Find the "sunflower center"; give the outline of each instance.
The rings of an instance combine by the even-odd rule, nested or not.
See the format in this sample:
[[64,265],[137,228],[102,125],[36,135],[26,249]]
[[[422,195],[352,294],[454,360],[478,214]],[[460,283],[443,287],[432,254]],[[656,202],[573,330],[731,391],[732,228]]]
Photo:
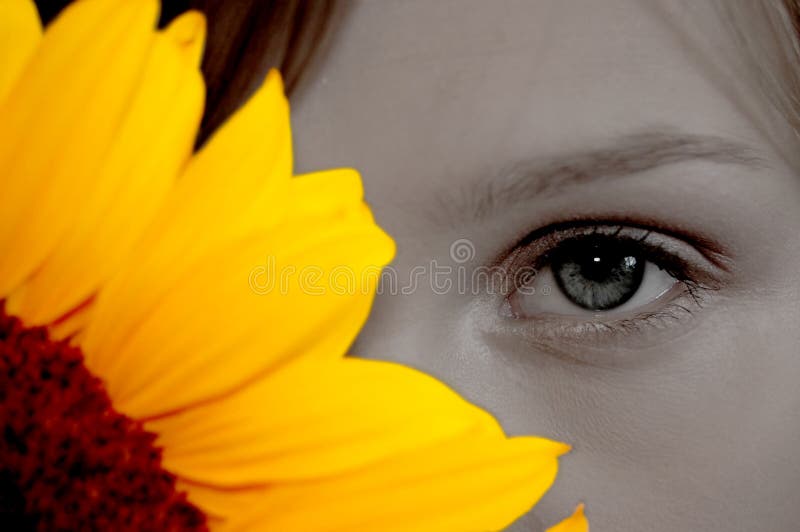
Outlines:
[[156,436],[144,429],[141,423],[115,411],[101,381],[89,372],[79,349],[50,339],[45,328],[24,326],[19,319],[6,314],[4,302],[0,301],[0,522],[14,530],[156,530],[185,531],[207,530],[205,515],[177,490],[175,477],[161,467],[161,451],[154,445]]

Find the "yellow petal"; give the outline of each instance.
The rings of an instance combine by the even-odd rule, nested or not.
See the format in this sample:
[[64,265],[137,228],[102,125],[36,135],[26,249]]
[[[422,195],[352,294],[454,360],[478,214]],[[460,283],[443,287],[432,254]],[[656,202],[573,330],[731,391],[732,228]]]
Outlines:
[[171,472],[186,480],[216,487],[235,487],[312,478],[339,473],[471,431],[480,425],[487,432],[502,433],[493,418],[465,401],[443,384],[415,370],[390,363],[348,359],[321,362],[305,359],[279,370],[231,396],[147,423],[147,429],[159,435],[158,444],[164,448],[163,465]]
[[88,321],[91,310],[92,301],[88,299],[85,304],[77,308],[61,318],[59,320],[48,325],[48,333],[52,339],[59,340],[72,339],[74,344],[76,338],[81,335],[85,325]]
[[[116,408],[136,418],[156,416],[227,392],[289,358],[303,356],[342,356],[365,321],[378,277],[363,274],[374,265],[382,265],[392,257],[393,243],[376,225],[363,223],[354,224],[332,223],[305,233],[300,225],[279,226],[274,231],[222,247],[196,262],[162,294],[152,298],[149,283],[158,285],[159,271],[143,262],[135,275],[122,280],[129,293],[112,304],[143,309],[127,323],[98,321],[95,313],[84,344],[87,366],[104,379]],[[105,327],[126,331],[119,343],[104,344]],[[274,283],[269,289],[252,283],[253,272],[265,267],[265,278]],[[330,282],[337,270],[343,273],[344,282],[352,282],[341,291]]]
[[41,26],[36,6],[32,0],[3,0],[0,4],[0,66],[0,102],[3,101],[38,45],[41,37]]
[[265,229],[278,222],[288,207],[287,193],[291,176],[291,143],[287,102],[283,93],[280,77],[274,72],[246,106],[232,117],[191,162],[148,230],[144,234],[131,262],[110,282],[98,299],[95,315],[99,326],[87,336],[89,350],[115,351],[120,349],[130,331],[158,302],[200,258],[227,243]]
[[[226,122],[220,131],[216,132],[191,163],[154,229],[159,252],[182,258],[181,262],[186,263],[205,252],[215,244],[271,226],[279,220],[286,210],[286,196],[292,174],[292,150],[288,103],[284,94],[282,81],[277,71],[271,71],[261,87],[242,109]],[[170,252],[173,244],[181,244],[181,253]],[[186,238],[201,234],[202,238]]]
[[191,10],[184,13],[174,19],[165,30],[171,40],[177,44],[184,55],[189,64],[199,66],[201,62],[205,45],[206,23],[204,15],[198,11]]
[[97,173],[113,143],[136,86],[139,82],[153,38],[158,6],[157,0],[132,0],[124,2],[108,0],[85,0],[71,5],[47,30],[36,52],[0,109],[0,166],[3,170],[2,182],[3,194],[0,200],[0,297],[4,297],[26,277],[37,268],[71,224],[88,191],[103,185],[97,182]]
[[584,505],[580,504],[572,515],[557,525],[548,529],[547,532],[589,532],[589,524],[584,512]]
[[[315,530],[322,532],[367,531],[398,532],[402,531],[429,532],[497,531],[503,529],[533,506],[554,481],[558,466],[557,457],[568,449],[566,445],[539,438],[523,437],[507,439],[491,434],[475,432],[429,447],[423,448],[345,474],[306,482],[280,483],[263,488],[261,492],[239,493],[252,507],[251,514],[240,520],[232,514],[228,530],[256,531],[279,530],[286,532]],[[190,498],[203,507],[225,511],[221,497],[207,490],[201,492],[189,490]]]
[[287,209],[287,194],[292,174],[292,150],[288,103],[283,92],[282,81],[277,71],[271,71],[260,90],[211,139],[191,162],[160,216],[155,222],[146,244],[150,254],[170,265],[162,274],[173,275],[180,273],[180,265],[189,264],[217,245],[270,227],[279,221]]
[[323,217],[344,217],[360,208],[363,198],[363,188],[359,174],[354,169],[343,168],[302,175],[290,181],[290,188],[289,193],[293,207],[286,215],[297,220],[316,219]]
[[[24,285],[9,297],[7,310],[29,324],[44,324],[53,321],[91,296],[129,256],[130,251],[162,203],[192,151],[196,131],[203,109],[203,81],[196,65],[187,59],[172,34],[159,34],[155,39],[139,85],[131,96],[131,102],[106,153],[96,155],[104,162],[80,199],[80,210],[70,226],[55,245],[53,251]],[[194,41],[203,41],[203,25],[194,25],[200,33],[194,35]],[[180,46],[186,46],[189,35],[182,33]]]

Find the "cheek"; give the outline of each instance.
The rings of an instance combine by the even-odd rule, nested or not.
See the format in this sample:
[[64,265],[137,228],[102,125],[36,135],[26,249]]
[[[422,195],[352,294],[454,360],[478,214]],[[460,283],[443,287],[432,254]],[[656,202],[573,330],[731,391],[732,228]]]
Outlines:
[[[541,510],[548,513],[578,494],[590,503],[594,522],[602,529],[636,529],[636,523],[659,521],[654,531],[684,529],[689,515],[697,530],[791,530],[795,525],[780,521],[796,516],[796,510],[787,511],[787,500],[799,504],[800,462],[795,450],[800,437],[800,423],[794,422],[800,409],[800,361],[799,352],[798,311],[788,304],[746,304],[695,330],[692,335],[660,351],[660,361],[634,370],[611,370],[541,361],[526,365],[529,406],[503,415],[516,432],[545,428],[555,437],[574,444],[574,452],[565,458],[562,473],[552,495],[545,500]],[[623,505],[627,517],[613,513]],[[530,419],[537,414],[549,417],[546,421]],[[698,524],[708,517],[708,527]]]

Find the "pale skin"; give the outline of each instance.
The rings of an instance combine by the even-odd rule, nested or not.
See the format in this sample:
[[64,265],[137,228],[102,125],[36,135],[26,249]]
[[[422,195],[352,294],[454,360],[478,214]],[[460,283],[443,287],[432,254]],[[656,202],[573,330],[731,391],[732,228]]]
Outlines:
[[[398,241],[394,266],[401,284],[416,266],[455,264],[449,251],[454,240],[468,239],[476,249],[467,269],[506,262],[514,253],[549,269],[536,255],[566,239],[562,226],[622,235],[635,230],[681,259],[686,279],[702,285],[695,297],[657,265],[625,306],[599,311],[575,306],[553,285],[550,295],[515,299],[509,294],[438,292],[422,281],[412,294],[379,294],[370,320],[352,350],[355,355],[399,361],[431,373],[498,417],[509,434],[536,434],[572,443],[552,491],[510,530],[536,532],[566,516],[578,501],[585,501],[593,532],[794,531],[800,516],[800,385],[800,179],[797,174],[798,139],[734,62],[738,53],[711,4],[617,0],[579,1],[386,0],[355,2],[328,55],[294,102],[293,117],[298,173],[337,166],[355,166],[363,175],[367,198],[380,224]],[[521,244],[530,232],[539,240]]]

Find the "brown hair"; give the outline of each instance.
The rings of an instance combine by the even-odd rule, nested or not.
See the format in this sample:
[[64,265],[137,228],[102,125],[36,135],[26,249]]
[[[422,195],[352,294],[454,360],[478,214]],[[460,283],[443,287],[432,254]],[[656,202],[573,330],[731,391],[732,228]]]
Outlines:
[[[202,68],[207,85],[206,108],[197,144],[202,143],[258,86],[268,70],[275,67],[281,71],[288,93],[293,92],[317,52],[321,50],[334,20],[339,15],[338,0],[163,0],[160,26],[166,25],[179,14],[189,9],[197,9],[205,13],[208,23],[208,34],[205,54]],[[51,21],[71,0],[35,0],[43,23]]]

